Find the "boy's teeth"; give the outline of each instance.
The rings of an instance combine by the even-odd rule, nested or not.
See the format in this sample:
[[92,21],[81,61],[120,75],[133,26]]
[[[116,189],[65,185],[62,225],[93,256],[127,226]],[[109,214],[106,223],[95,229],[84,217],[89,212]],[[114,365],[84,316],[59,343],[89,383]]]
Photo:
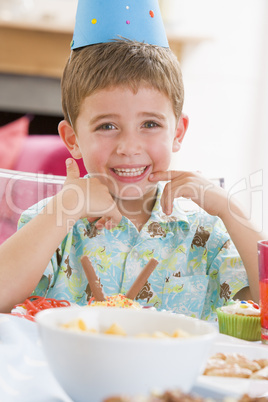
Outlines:
[[130,168],[122,169],[124,168],[114,169],[114,171],[115,173],[120,176],[138,176],[142,174],[146,168],[146,165],[145,167],[137,168]]

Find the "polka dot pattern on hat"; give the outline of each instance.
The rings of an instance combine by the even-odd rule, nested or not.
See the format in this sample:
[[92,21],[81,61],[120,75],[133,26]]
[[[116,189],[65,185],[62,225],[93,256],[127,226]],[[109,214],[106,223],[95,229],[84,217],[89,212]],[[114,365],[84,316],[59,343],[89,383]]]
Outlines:
[[121,37],[163,47],[169,47],[164,25],[161,16],[158,0],[122,0],[118,1],[106,0],[78,0],[78,4],[76,16],[76,21],[72,44],[71,48],[73,49],[99,43],[111,42]]

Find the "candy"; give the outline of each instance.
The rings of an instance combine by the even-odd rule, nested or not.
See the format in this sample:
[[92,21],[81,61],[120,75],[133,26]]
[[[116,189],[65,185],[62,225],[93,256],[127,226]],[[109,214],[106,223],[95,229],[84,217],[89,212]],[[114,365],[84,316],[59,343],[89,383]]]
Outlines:
[[102,287],[89,258],[86,256],[82,256],[81,258],[81,262],[85,273],[88,280],[89,285],[93,295],[96,301],[105,301],[105,297],[102,290]]
[[131,287],[126,294],[126,298],[134,299],[145,284],[147,280],[158,264],[158,262],[156,259],[152,258],[147,264],[136,279]]
[[[90,286],[93,296],[92,300],[109,303],[109,296],[107,297],[104,295],[100,281],[95,272],[90,260],[87,256],[82,256],[81,261],[82,265]],[[158,264],[158,261],[152,257],[148,262],[144,268],[138,276],[128,291],[125,296],[118,294],[126,303],[126,300],[130,299],[134,300],[139,292],[143,287],[151,274],[154,270]]]
[[31,296],[25,300],[24,303],[18,304],[14,306],[14,310],[13,308],[10,314],[22,317],[32,321],[36,320],[34,318],[36,314],[40,311],[51,308],[64,307],[70,306],[71,305],[69,301],[65,300],[58,300],[50,298],[47,298],[39,296]]

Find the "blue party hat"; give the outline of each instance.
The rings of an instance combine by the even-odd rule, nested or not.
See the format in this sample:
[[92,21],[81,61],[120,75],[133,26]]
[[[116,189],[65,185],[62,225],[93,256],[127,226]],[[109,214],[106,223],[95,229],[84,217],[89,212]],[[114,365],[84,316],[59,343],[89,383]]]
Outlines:
[[98,43],[112,42],[120,37],[163,47],[169,47],[168,42],[158,2],[158,0],[78,0],[75,26],[71,49],[74,49]]

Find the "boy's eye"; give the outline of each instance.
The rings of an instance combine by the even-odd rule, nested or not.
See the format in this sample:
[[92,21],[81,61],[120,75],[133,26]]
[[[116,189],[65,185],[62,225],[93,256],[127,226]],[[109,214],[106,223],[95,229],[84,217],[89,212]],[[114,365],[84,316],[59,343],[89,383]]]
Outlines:
[[144,127],[150,129],[150,128],[159,127],[159,124],[153,121],[148,121],[144,123],[143,126]]
[[105,123],[101,125],[102,126],[97,127],[97,130],[111,130],[115,129],[115,126],[113,124],[109,123]]

